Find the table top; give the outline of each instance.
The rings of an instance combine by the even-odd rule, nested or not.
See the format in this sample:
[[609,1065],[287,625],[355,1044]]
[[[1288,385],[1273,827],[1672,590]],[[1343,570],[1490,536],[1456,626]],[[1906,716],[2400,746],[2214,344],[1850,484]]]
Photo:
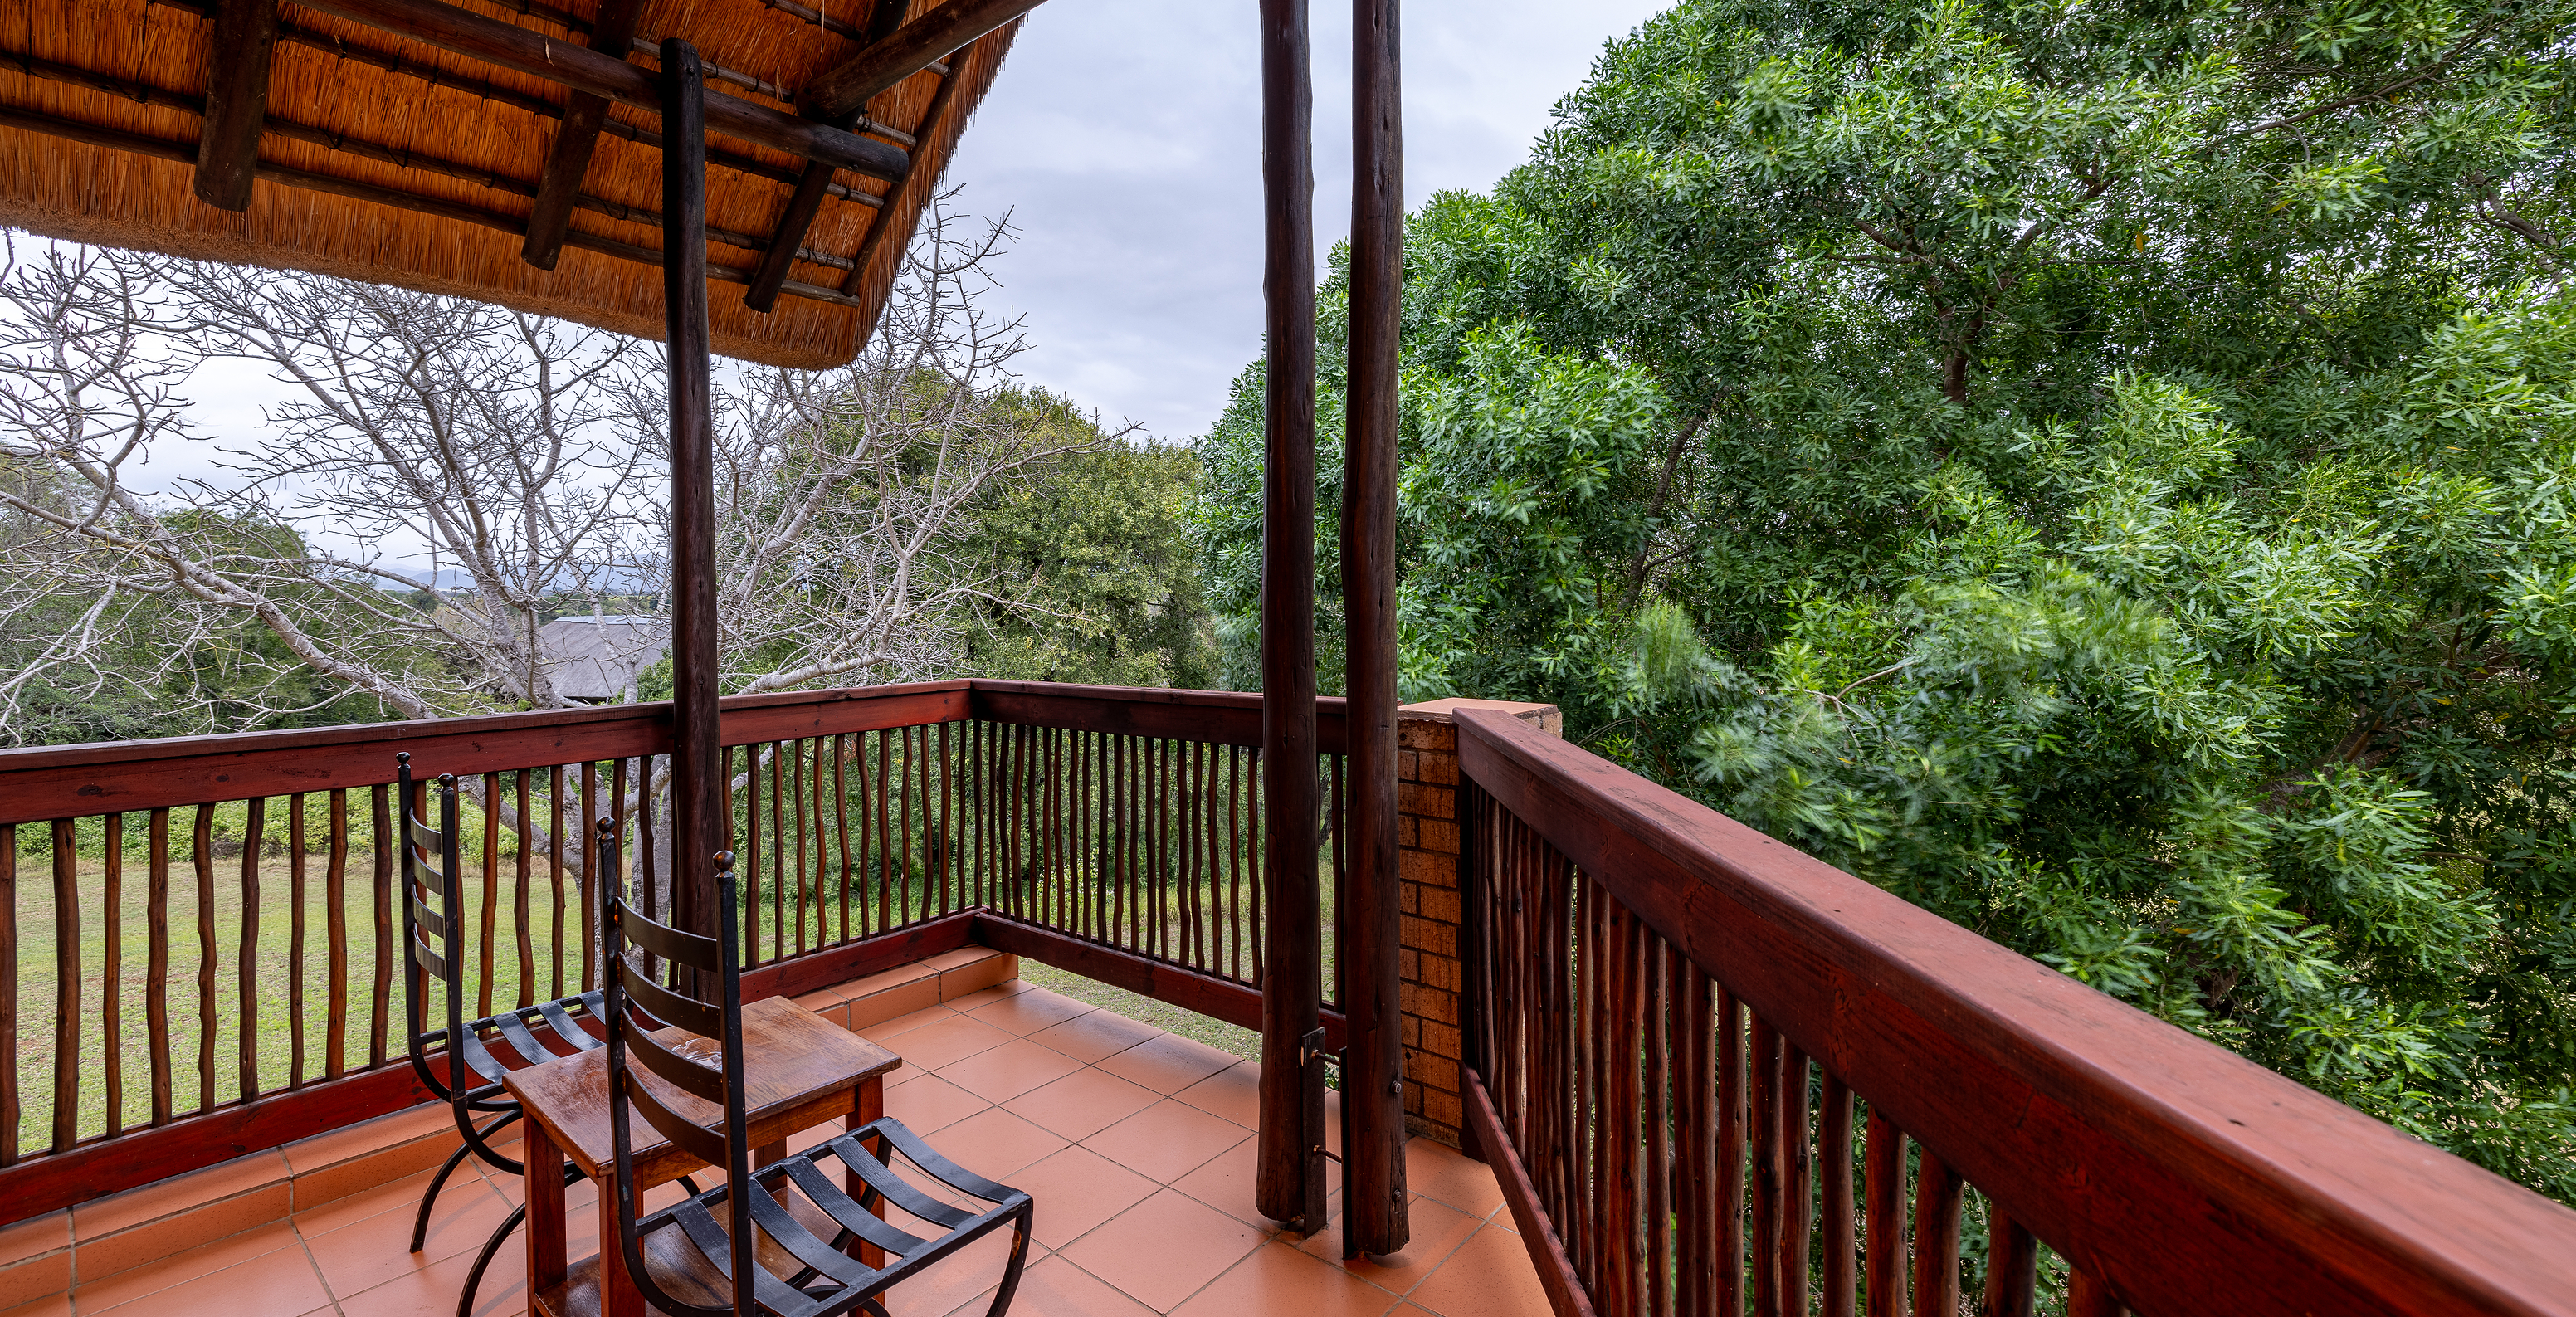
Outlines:
[[[766,1128],[800,1118],[816,1105],[833,1103],[863,1080],[899,1068],[901,1058],[781,996],[744,1004],[745,1103],[756,1145],[784,1137],[799,1128]],[[502,1083],[585,1176],[598,1177],[613,1162],[605,1048],[562,1057],[506,1075]],[[712,1128],[722,1122],[723,1109],[668,1085],[639,1064],[628,1071],[675,1112]],[[693,1164],[637,1113],[628,1126],[639,1166],[683,1159]],[[713,1050],[710,1043],[675,1027],[655,1031],[655,1037],[683,1051]],[[649,1181],[681,1173],[647,1175]]]

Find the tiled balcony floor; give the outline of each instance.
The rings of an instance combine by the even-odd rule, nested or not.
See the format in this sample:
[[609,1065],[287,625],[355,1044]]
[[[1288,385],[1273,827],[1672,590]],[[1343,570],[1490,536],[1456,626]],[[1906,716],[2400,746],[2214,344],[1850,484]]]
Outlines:
[[[1042,1317],[1268,1317],[1508,1317],[1548,1310],[1490,1170],[1419,1138],[1408,1149],[1414,1244],[1401,1256],[1342,1264],[1337,1234],[1310,1240],[1278,1231],[1252,1208],[1257,1067],[1225,1053],[1016,980],[861,1031],[906,1058],[887,1090],[887,1109],[962,1164],[1034,1195],[1035,1236],[1014,1312]],[[477,1169],[451,1179],[423,1254],[405,1252],[424,1172],[5,1313],[1,1317],[176,1317],[449,1316],[478,1246],[518,1198],[517,1178]],[[892,1317],[964,1317],[985,1311],[1005,1241],[994,1238],[949,1260],[892,1295]],[[525,1312],[523,1247],[515,1236],[485,1277],[474,1317]],[[573,1257],[596,1251],[596,1208],[588,1187],[569,1190]]]

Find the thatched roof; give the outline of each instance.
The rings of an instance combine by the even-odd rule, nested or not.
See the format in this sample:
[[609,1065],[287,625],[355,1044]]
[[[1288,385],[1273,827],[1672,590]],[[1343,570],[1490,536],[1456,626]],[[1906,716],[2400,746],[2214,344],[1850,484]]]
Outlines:
[[[64,239],[328,274],[483,300],[640,336],[662,336],[661,164],[655,111],[614,103],[580,183],[559,263],[549,271],[523,260],[523,235],[572,91],[555,82],[401,34],[377,11],[334,0],[280,7],[249,207],[238,213],[203,203],[195,191],[218,0],[0,0],[0,222]],[[778,227],[805,161],[718,131],[710,134],[707,191],[712,345],[717,352],[779,365],[830,366],[853,358],[880,313],[901,254],[970,113],[992,82],[1017,27],[1012,21],[868,100],[859,138],[896,180],[838,168],[770,313],[745,306],[744,286]],[[861,0],[645,0],[635,21],[639,43],[677,35],[697,45],[709,88],[794,117],[798,90],[881,40],[892,25]],[[405,0],[415,12],[500,21],[554,43],[586,47],[605,0]],[[913,0],[908,33],[943,0]],[[641,48],[626,56],[640,69],[659,68]]]

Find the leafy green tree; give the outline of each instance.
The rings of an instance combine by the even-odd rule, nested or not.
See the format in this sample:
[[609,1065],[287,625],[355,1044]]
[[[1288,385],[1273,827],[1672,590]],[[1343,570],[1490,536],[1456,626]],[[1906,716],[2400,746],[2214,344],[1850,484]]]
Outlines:
[[[1405,690],[1556,700],[1586,744],[1950,918],[2523,1182],[2576,1202],[2576,549],[2576,291],[2568,285],[2571,6],[2561,3],[1979,5],[1693,0],[1610,47],[1525,165],[1486,196],[1441,196],[1411,223],[1406,319]],[[1213,528],[1239,518],[1249,393],[1208,440]],[[1209,545],[1222,628],[1242,634],[1240,570]]]

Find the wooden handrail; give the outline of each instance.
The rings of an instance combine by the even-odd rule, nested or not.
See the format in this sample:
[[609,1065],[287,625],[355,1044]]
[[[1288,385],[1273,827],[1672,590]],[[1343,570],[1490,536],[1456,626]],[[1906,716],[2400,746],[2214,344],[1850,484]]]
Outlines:
[[2061,1254],[2143,1312],[2576,1314],[2576,1213],[1974,934],[1693,801],[1504,715],[1464,709],[1457,714],[1461,771],[1695,963]]

